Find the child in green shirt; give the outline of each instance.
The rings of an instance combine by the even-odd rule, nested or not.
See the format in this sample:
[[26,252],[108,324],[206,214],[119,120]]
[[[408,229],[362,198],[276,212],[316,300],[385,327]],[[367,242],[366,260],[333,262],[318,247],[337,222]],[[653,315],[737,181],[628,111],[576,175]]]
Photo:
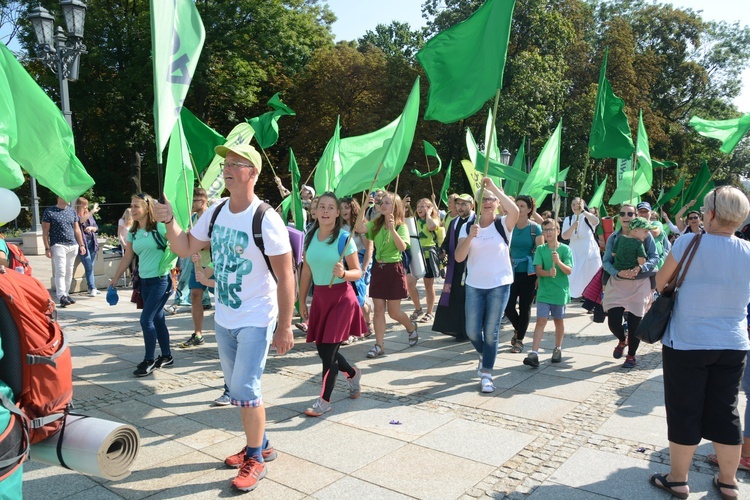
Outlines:
[[573,263],[572,250],[566,245],[558,242],[559,227],[556,221],[552,219],[545,219],[542,228],[545,244],[537,247],[534,258],[534,263],[538,277],[537,306],[537,318],[533,337],[532,350],[524,360],[524,364],[535,368],[539,367],[538,351],[548,319],[551,313],[555,327],[555,346],[551,361],[555,363],[561,362],[561,347],[564,334],[564,325],[565,305],[570,301],[570,287],[568,277],[572,273]]
[[643,266],[647,260],[647,255],[643,244],[649,233],[655,226],[652,222],[642,217],[636,217],[631,220],[629,227],[629,235],[622,234],[615,243],[614,251],[611,253],[614,257],[614,266],[618,271],[625,270],[629,270],[639,266]]

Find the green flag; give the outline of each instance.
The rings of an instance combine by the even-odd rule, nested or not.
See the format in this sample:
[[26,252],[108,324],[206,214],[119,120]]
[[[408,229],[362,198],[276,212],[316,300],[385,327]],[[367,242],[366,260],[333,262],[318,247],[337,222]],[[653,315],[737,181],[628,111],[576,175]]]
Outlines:
[[339,197],[361,192],[370,189],[376,176],[378,185],[386,185],[395,179],[402,169],[407,159],[413,140],[419,112],[419,78],[417,78],[412,88],[401,115],[395,120],[381,129],[364,135],[342,139],[340,143],[340,154],[342,169],[342,175],[334,193]]
[[416,56],[429,78],[428,103],[424,118],[428,120],[436,120],[446,123],[451,123],[473,115],[502,87],[503,78],[515,0],[488,0],[471,17],[434,36]]
[[437,158],[438,163],[438,167],[434,170],[430,170],[426,173],[423,174],[416,169],[412,169],[411,172],[420,178],[428,178],[433,176],[437,174],[441,171],[442,162],[434,146],[423,139],[423,143],[425,152],[425,156],[432,156]]
[[183,130],[181,119],[178,119],[171,134],[167,159],[164,184],[164,194],[173,206],[175,219],[181,228],[185,231],[189,228],[192,209],[193,188],[195,179],[187,144]]
[[604,59],[601,67],[593,121],[590,133],[589,146],[590,156],[594,158],[629,158],[635,150],[627,117],[624,111],[624,101],[614,94],[606,77],[606,72],[608,52],[606,48]]
[[685,181],[685,177],[681,177],[675,185],[668,191],[660,196],[657,201],[656,204],[660,206],[664,205],[673,199],[681,193],[683,189]]
[[597,188],[588,204],[588,207],[593,208],[597,208],[597,209],[601,207],[603,203],[603,198],[606,187],[607,180],[608,176],[606,174],[601,184]]
[[267,103],[274,110],[247,120],[255,132],[255,138],[262,149],[266,149],[274,145],[277,141],[279,136],[278,121],[281,116],[295,116],[296,114],[293,110],[281,102],[279,95],[281,93],[276,93]]
[[750,130],[750,112],[739,118],[727,120],[715,121],[705,120],[695,116],[690,119],[689,124],[701,135],[711,138],[721,140],[722,146],[718,149],[727,154],[731,153],[739,142]]
[[652,159],[652,164],[654,168],[670,168],[677,167],[678,163],[670,161],[666,161],[662,162],[655,160]]
[[[501,182],[500,179],[509,179],[519,183],[525,182],[527,178],[527,173],[523,169],[519,169],[503,164],[498,160],[490,159],[488,171],[488,175],[493,178],[493,182]],[[467,128],[466,140],[467,150],[470,158],[473,165],[478,167],[480,172],[484,172],[485,154],[479,151],[471,131]]]
[[535,199],[538,207],[546,197],[548,193],[545,188],[555,183],[558,177],[561,145],[561,134],[562,118],[553,133],[546,143],[541,152],[522,187],[518,193],[530,196]]
[[677,210],[683,206],[683,205],[692,200],[696,200],[694,207],[696,210],[703,205],[703,200],[706,194],[715,187],[715,185],[712,179],[712,174],[707,165],[707,161],[703,158],[702,167],[698,174],[694,177],[685,190],[683,196],[679,202],[673,209]]
[[24,182],[21,166],[41,184],[65,200],[72,200],[93,186],[94,182],[76,156],[72,132],[59,109],[25,70],[4,44],[0,43],[0,187],[11,189],[18,187]]
[[[461,163],[470,185],[474,197],[476,198],[478,192],[481,186],[481,182],[483,177],[483,172],[475,168],[475,165],[469,160],[462,160]],[[498,187],[502,181],[498,178],[488,174],[488,175]]]
[[151,0],[151,27],[154,92],[154,110],[157,163],[162,164],[162,154],[178,117],[189,88],[205,40],[205,31],[194,0]]
[[452,160],[451,160],[448,167],[446,172],[445,177],[440,193],[440,198],[447,207],[448,204],[448,192],[450,188],[450,182],[452,166]]
[[[521,173],[526,177],[525,146],[525,136],[524,138],[511,167],[512,169]],[[518,196],[518,191],[522,183],[525,182],[525,178],[522,180],[515,180],[514,174],[506,176],[506,181],[504,187],[506,193],[511,196]]]
[[491,149],[489,152],[490,159],[499,162],[501,161],[501,153],[498,145],[496,128],[492,122],[493,120],[492,110],[489,110],[485,130],[485,136],[484,145],[485,153],[487,153],[487,148],[491,143]]
[[292,175],[292,192],[290,196],[292,207],[292,213],[296,229],[304,232],[305,222],[300,191],[300,177],[301,177],[293,150],[290,147],[290,156],[289,169]]
[[180,114],[184,135],[188,145],[188,149],[193,159],[197,171],[200,175],[205,171],[214,157],[214,148],[225,143],[226,139],[220,134],[210,127],[205,124],[186,108],[183,107]]
[[[225,159],[215,154],[210,165],[205,171],[201,180],[201,186],[206,190],[209,199],[220,197],[225,187],[220,165]],[[249,144],[254,134],[252,127],[247,123],[240,123],[234,127],[228,136],[224,145]]]
[[639,183],[638,171],[630,170],[623,173],[620,181],[617,186],[615,191],[609,201],[609,205],[620,205],[628,203],[629,204],[636,205],[641,201],[640,194],[634,187]]
[[638,169],[642,176],[643,177],[639,177],[645,181],[644,185],[638,187],[640,195],[648,191],[651,187],[653,183],[653,168],[649,148],[649,142],[647,133],[643,122],[642,111],[640,109],[639,118],[636,154]]
[[340,155],[340,117],[338,115],[333,137],[329,141],[320,159],[315,168],[315,172],[314,183],[316,191],[320,193],[333,192],[343,174]]

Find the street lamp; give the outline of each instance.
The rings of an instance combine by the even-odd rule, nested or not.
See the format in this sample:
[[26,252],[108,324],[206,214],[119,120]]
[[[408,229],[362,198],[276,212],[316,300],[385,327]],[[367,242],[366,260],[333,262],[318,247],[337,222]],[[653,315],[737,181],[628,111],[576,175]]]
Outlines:
[[508,150],[507,148],[504,148],[500,154],[501,159],[501,163],[505,165],[509,165],[510,164],[511,154]]
[[[54,16],[41,5],[34,7],[28,14],[28,18],[32,25],[38,44],[42,51],[41,60],[59,77],[61,109],[66,121],[72,130],[72,124],[68,88],[68,80],[77,81],[79,74],[80,55],[86,53],[86,47],[82,42],[87,4],[80,0],[61,0],[60,4],[67,30],[67,35],[61,26],[54,27]],[[41,228],[39,221],[39,201],[37,195],[35,178],[31,177],[32,199],[32,232],[39,232]]]

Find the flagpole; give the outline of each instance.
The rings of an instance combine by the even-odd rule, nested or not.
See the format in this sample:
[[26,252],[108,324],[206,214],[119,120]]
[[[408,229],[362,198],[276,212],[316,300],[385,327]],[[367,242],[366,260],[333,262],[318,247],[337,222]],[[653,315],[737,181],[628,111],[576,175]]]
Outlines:
[[396,194],[398,194],[398,186],[399,182],[400,174],[398,174],[396,180],[394,192]]
[[[188,183],[185,170],[183,167],[182,171],[182,175],[184,183],[186,200],[190,203],[192,202],[189,191]],[[193,228],[191,213],[192,215],[192,207],[188,215],[188,228],[192,229]]]
[[[583,199],[584,193],[584,188],[586,184],[586,176],[590,161],[590,155],[587,154],[585,158],[584,169],[584,170],[581,187],[579,192],[582,199]],[[598,188],[598,184],[597,182],[597,186]]]
[[[427,174],[429,174],[431,171],[427,154],[425,150],[425,157],[427,169]],[[434,198],[435,193],[434,192],[434,187],[432,178],[433,177],[428,175],[429,179],[430,180],[432,197]]]
[[260,147],[260,144],[259,145],[264,156],[272,171],[273,176],[276,177],[277,177],[276,171],[275,170],[271,162],[264,149],[265,148]]
[[[491,134],[487,145],[485,145],[485,163],[483,175],[483,179],[487,177],[489,166],[489,153],[492,147],[492,141],[495,134]],[[495,130],[495,126],[498,106],[501,89],[498,87],[494,102],[492,120],[490,130]],[[480,205],[482,203],[484,187],[484,181],[480,182],[480,187],[477,193],[477,201]]]

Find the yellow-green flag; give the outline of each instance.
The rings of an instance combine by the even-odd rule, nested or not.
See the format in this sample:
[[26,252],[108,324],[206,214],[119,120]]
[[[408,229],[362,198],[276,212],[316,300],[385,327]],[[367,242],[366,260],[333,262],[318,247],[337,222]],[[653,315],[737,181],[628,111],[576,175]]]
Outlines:
[[604,179],[600,185],[597,188],[587,206],[591,208],[595,208],[599,209],[603,203],[603,197],[606,187],[608,175],[605,175]]
[[190,225],[193,191],[195,177],[182,125],[182,121],[178,118],[170,138],[164,184],[164,194],[173,206],[175,219],[181,228],[186,231]]
[[279,135],[278,121],[281,116],[296,116],[295,112],[280,100],[280,93],[276,93],[267,103],[274,110],[248,120],[255,133],[255,138],[262,149],[266,149],[272,146],[277,142]]
[[412,169],[411,172],[420,178],[428,178],[433,176],[437,174],[441,171],[442,162],[439,156],[435,147],[427,141],[423,139],[423,144],[426,157],[431,156],[435,157],[438,162],[438,167],[434,170],[430,170],[426,173],[422,173],[416,169]]
[[530,172],[519,193],[530,196],[535,199],[538,206],[544,200],[549,192],[546,188],[550,186],[554,186],[558,180],[561,143],[561,134],[562,118],[555,130],[546,143]]
[[21,167],[46,187],[65,200],[72,200],[93,186],[94,182],[76,155],[72,132],[59,109],[20,64],[4,44],[0,43],[0,186],[11,190],[25,182]]
[[624,111],[624,101],[615,95],[606,77],[606,72],[608,53],[607,48],[600,71],[599,81],[594,116],[590,133],[589,151],[592,158],[630,158],[635,148],[632,140],[631,133],[627,117]]
[[180,112],[191,82],[204,43],[205,33],[201,19],[193,0],[151,0],[151,24],[154,91],[154,109],[157,162],[162,164],[162,155]]
[[452,166],[452,160],[451,160],[448,167],[446,171],[445,178],[441,190],[440,194],[440,198],[447,207],[448,204],[448,192],[450,188],[450,182]]
[[341,140],[340,135],[340,116],[337,116],[337,120],[334,134],[327,144],[323,153],[315,168],[315,173],[314,182],[315,188],[318,193],[333,192],[343,174],[340,155],[340,144]]
[[701,135],[722,141],[722,145],[719,149],[723,152],[728,154],[732,152],[740,141],[750,130],[750,112],[739,118],[727,120],[715,121],[705,120],[695,116],[690,119],[689,124]]
[[515,0],[487,0],[471,17],[434,36],[416,56],[426,73],[429,80],[428,103],[424,118],[428,120],[437,120],[447,124],[474,115],[502,86]]

